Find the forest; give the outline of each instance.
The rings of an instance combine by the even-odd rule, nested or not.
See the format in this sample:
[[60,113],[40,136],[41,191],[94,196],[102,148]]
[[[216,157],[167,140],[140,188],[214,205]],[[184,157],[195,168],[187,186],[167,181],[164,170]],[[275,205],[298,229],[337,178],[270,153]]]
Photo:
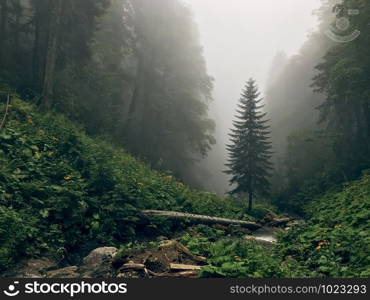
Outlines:
[[[320,0],[314,16],[317,24],[294,55],[276,49],[264,82],[252,75],[258,71],[249,66],[239,90],[240,99],[219,99],[215,92],[221,83],[210,71],[200,26],[190,3],[180,0],[0,0],[0,277],[29,278],[108,278],[197,277],[226,278],[369,278],[370,271],[370,2],[365,0]],[[239,43],[251,47],[250,36],[238,37]],[[227,53],[218,60],[232,59],[233,53]],[[231,126],[222,125],[220,114]],[[215,113],[215,105],[221,106],[221,112]],[[226,116],[227,109],[233,109],[233,115]],[[231,75],[238,66],[230,65]]]

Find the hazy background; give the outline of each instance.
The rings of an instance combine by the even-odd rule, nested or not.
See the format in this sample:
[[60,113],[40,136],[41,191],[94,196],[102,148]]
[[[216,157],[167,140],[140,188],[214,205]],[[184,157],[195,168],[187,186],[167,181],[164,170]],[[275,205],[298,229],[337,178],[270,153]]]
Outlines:
[[274,57],[279,51],[283,51],[289,56],[296,54],[307,39],[308,35],[315,30],[318,24],[317,16],[312,13],[320,7],[320,0],[209,0],[183,0],[192,7],[195,19],[199,27],[201,43],[204,47],[204,53],[210,75],[215,78],[214,101],[212,108],[212,112],[217,124],[217,131],[216,136],[218,144],[210,155],[208,161],[209,176],[206,183],[208,188],[221,192],[227,189],[227,181],[225,175],[221,172],[227,155],[224,146],[228,139],[227,135],[232,121],[241,90],[248,77],[253,77],[257,80],[263,96],[270,71],[270,67]]

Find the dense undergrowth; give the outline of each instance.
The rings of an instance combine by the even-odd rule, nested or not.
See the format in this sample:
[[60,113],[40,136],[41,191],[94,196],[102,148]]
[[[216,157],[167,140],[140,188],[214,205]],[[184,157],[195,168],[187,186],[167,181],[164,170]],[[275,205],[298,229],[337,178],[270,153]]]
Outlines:
[[204,267],[201,275],[205,277],[332,277],[370,277],[370,175],[365,171],[363,176],[360,180],[346,184],[341,190],[335,189],[317,197],[306,208],[307,219],[305,223],[299,225],[287,231],[280,231],[278,235],[278,244],[274,247],[265,247],[255,242],[236,237],[225,238],[225,234],[216,231],[212,233],[197,230],[198,234],[187,234],[181,239],[189,248],[197,254],[208,257],[209,266]]
[[[82,129],[61,115],[37,112],[34,107],[18,99],[13,99],[6,125],[0,132],[0,268],[5,268],[15,262],[21,257],[47,255],[59,261],[72,253],[77,253],[84,247],[91,248],[100,245],[115,245],[135,238],[144,233],[167,234],[173,230],[173,224],[159,219],[148,227],[136,212],[142,209],[178,210],[186,212],[219,216],[249,219],[253,218],[244,214],[245,208],[232,201],[218,197],[212,193],[195,191],[176,181],[172,176],[155,172],[146,164],[134,158],[123,150],[115,147],[99,138],[94,139],[87,136]],[[0,107],[0,111],[4,112],[4,107]]]
[[179,236],[178,240],[188,247],[193,254],[207,257],[207,266],[202,267],[200,277],[235,277],[240,278],[253,277],[262,277],[266,278],[275,277],[328,277],[332,278],[343,277],[370,277],[370,175],[365,171],[363,177],[357,181],[346,184],[342,189],[337,188],[319,196],[306,207],[307,221],[287,231],[281,230],[278,234],[278,241],[276,246],[265,246],[253,240],[245,238],[245,232],[225,230],[221,228],[200,225],[189,228]]
[[351,183],[347,183],[339,193],[336,188],[324,194],[313,200],[306,208],[306,212],[308,216],[308,221],[304,224],[294,229],[280,238],[278,247],[281,254],[295,259],[310,272],[307,274],[312,277],[370,277],[370,176],[368,172],[364,172],[363,177],[359,180]]
[[286,232],[281,231],[277,246],[267,247],[244,238],[245,232],[239,232],[237,228],[232,232],[203,225],[186,229],[186,224],[170,222],[159,219],[149,224],[137,212],[142,209],[176,210],[186,212],[251,220],[262,217],[270,211],[263,206],[257,206],[253,216],[245,215],[246,207],[230,198],[222,198],[211,193],[192,190],[175,180],[172,176],[154,171],[146,164],[134,158],[123,150],[115,147],[99,138],[88,137],[82,129],[61,115],[40,113],[31,105],[17,99],[13,99],[6,125],[0,132],[0,270],[4,270],[21,259],[28,257],[47,256],[59,261],[101,245],[123,246],[129,248],[143,236],[154,238],[159,235],[170,237],[176,232],[182,232],[177,238],[195,254],[206,256],[208,265],[202,268],[201,277],[370,277],[370,175],[365,172],[362,179],[348,184],[342,188],[336,188],[316,197],[306,208],[307,222]]

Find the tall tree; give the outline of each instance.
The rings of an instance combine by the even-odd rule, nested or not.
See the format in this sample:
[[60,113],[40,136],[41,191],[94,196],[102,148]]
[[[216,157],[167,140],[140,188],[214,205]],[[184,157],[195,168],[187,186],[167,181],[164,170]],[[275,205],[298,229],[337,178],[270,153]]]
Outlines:
[[213,121],[208,118],[208,104],[211,99],[212,79],[208,76],[201,46],[199,44],[197,29],[193,21],[191,12],[187,6],[177,0],[161,0],[155,1],[137,0],[132,2],[136,40],[135,46],[136,62],[136,72],[132,95],[128,111],[128,119],[125,127],[127,146],[134,154],[142,156],[151,162],[154,167],[165,171],[170,170],[179,178],[184,179],[184,170],[188,169],[199,157],[206,154],[215,142],[212,136],[214,125]]
[[260,110],[264,107],[261,104],[260,94],[254,80],[250,79],[242,93],[240,101],[238,105],[237,116],[238,120],[234,121],[234,127],[231,131],[230,138],[231,144],[226,146],[229,152],[229,159],[226,165],[228,169],[225,173],[231,175],[230,184],[233,188],[230,194],[237,194],[242,195],[248,193],[248,210],[251,211],[254,197],[259,195],[264,196],[268,195],[270,186],[268,178],[273,167],[270,160],[272,154],[271,150],[272,146],[269,140],[268,122],[265,118],[266,114]]
[[1,0],[0,3],[0,39],[1,43],[0,50],[0,65],[1,67],[4,60],[4,55],[6,47],[7,37],[8,14],[8,1],[6,0]]
[[43,105],[46,109],[50,109],[52,105],[53,96],[54,92],[54,77],[56,65],[58,45],[59,41],[60,25],[62,10],[62,0],[55,0],[52,9],[51,14],[52,16],[49,28],[48,41],[46,56],[45,72],[43,86]]
[[40,88],[42,96],[42,105],[48,109],[55,106],[60,99],[56,99],[60,92],[56,90],[60,84],[61,79],[61,75],[68,66],[85,63],[88,61],[91,55],[90,51],[90,47],[97,23],[97,17],[104,13],[110,1],[106,0],[88,0],[84,1],[68,0],[57,0],[53,1],[37,0],[32,0],[31,4],[33,9],[33,30],[34,34],[33,49],[33,74],[35,82],[34,86]]
[[[370,39],[368,33],[368,22],[370,14],[370,3],[362,0],[346,0],[334,6],[334,10],[338,18],[348,18],[350,25],[345,32],[340,32],[339,38],[346,39],[346,43],[335,43],[326,54],[322,63],[317,66],[319,73],[314,79],[314,87],[326,96],[324,103],[320,106],[321,122],[326,128],[327,133],[335,138],[334,149],[339,166],[344,180],[352,179],[358,176],[362,170],[370,167],[369,153],[370,149],[370,61],[368,53],[370,45]],[[362,33],[358,36],[351,38],[351,34],[357,31]],[[360,14],[348,14],[352,10],[358,10]]]

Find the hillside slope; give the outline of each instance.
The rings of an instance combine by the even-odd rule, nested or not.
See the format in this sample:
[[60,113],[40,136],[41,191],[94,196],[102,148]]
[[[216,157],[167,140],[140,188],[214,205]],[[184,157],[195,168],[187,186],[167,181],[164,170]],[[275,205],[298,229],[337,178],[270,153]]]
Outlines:
[[[191,190],[168,174],[162,174],[151,169],[148,165],[100,138],[88,137],[82,129],[61,115],[40,113],[32,106],[18,99],[13,99],[5,126],[0,132],[0,272],[28,257],[47,257],[53,261],[68,264],[76,263],[79,257],[100,246],[113,246],[129,249],[138,247],[139,251],[149,243],[140,244],[142,239],[155,240],[159,236],[175,237],[197,255],[207,257],[207,265],[202,269],[201,276],[212,277],[370,277],[370,214],[370,175],[365,172],[363,178],[319,196],[306,208],[308,217],[305,223],[280,233],[277,246],[267,247],[245,238],[245,233],[222,227],[199,226],[187,228],[180,222],[167,222],[162,219],[154,220],[149,223],[137,213],[143,209],[169,210],[249,220],[254,218],[245,214],[246,208],[229,198],[221,198],[211,193]],[[261,218],[267,211],[258,211],[254,213]],[[0,106],[0,112],[4,112],[4,107]]]
[[[146,164],[134,158],[122,149],[115,147],[99,138],[89,138],[83,130],[61,115],[37,112],[34,107],[18,99],[13,99],[5,127],[0,132],[0,266],[4,268],[14,262],[20,257],[46,255],[52,256],[55,260],[60,261],[68,254],[78,252],[84,247],[89,248],[100,245],[113,245],[136,238],[141,234],[162,234],[171,231],[172,224],[161,223],[159,227],[154,223],[145,227],[137,213],[141,209],[176,210],[185,212],[225,217],[251,219],[242,213],[244,209],[230,201],[207,192],[194,191],[175,180],[172,176],[156,172]],[[0,105],[0,113],[6,110]]]
[[362,178],[357,181],[348,183],[338,190],[329,191],[318,197],[306,208],[308,216],[306,224],[296,227],[290,232],[282,236],[279,241],[279,250],[282,256],[297,260],[300,264],[306,268],[310,277],[370,277],[370,175],[369,171],[365,171]]

